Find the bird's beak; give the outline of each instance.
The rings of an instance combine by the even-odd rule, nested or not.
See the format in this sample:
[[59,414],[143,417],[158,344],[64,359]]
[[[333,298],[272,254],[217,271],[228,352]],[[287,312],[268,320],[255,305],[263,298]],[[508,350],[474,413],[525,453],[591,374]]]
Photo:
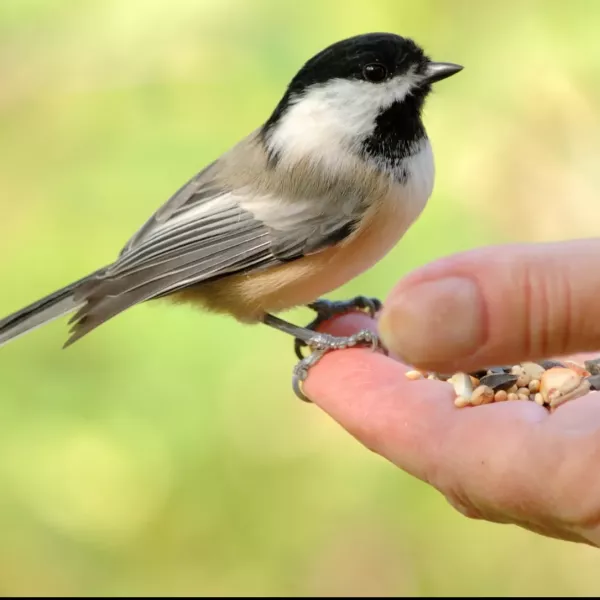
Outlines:
[[437,82],[447,78],[457,73],[463,69],[463,66],[453,63],[433,62],[429,62],[426,68],[424,78],[424,82],[429,84]]

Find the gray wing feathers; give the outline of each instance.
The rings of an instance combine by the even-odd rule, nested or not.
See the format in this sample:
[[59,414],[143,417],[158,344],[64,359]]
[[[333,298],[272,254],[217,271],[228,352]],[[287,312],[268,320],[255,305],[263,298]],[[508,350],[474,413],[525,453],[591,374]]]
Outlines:
[[138,244],[125,251],[114,264],[82,284],[75,291],[74,300],[83,304],[71,320],[72,334],[66,345],[71,344],[110,318],[135,304],[181,290],[189,286],[230,274],[253,271],[297,258],[308,252],[314,252],[343,238],[349,233],[350,220],[315,218],[304,221],[300,218],[296,227],[285,232],[273,230],[240,205],[239,200],[227,193],[222,193],[218,196],[205,198],[198,202],[194,197],[185,207],[173,212],[170,219],[148,231]]
[[256,229],[257,222],[248,214],[241,213],[239,207],[234,205],[229,207],[221,207],[217,214],[205,216],[201,222],[195,221],[184,223],[177,227],[165,228],[160,229],[156,234],[149,236],[133,250],[123,255],[107,273],[129,273],[134,272],[145,265],[177,255],[184,249],[191,250],[194,245],[202,247],[206,246],[208,242],[219,238],[225,240],[228,235],[242,234]]
[[[279,263],[270,250],[271,233],[267,227],[233,201],[223,195],[203,204],[203,215],[195,220],[178,219],[174,218],[150,233],[138,245],[123,253],[119,259],[107,269],[80,285],[74,293],[75,301],[85,303],[71,320],[73,332],[66,345],[69,345],[108,319],[137,303],[175,291],[205,280],[231,273],[263,267]],[[187,219],[193,218],[193,209],[189,209]]]

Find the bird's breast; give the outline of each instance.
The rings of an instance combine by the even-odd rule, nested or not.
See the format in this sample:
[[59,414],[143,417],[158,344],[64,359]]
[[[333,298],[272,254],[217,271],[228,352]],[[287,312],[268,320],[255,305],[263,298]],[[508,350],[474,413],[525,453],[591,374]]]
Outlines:
[[366,211],[354,233],[342,242],[334,246],[288,263],[250,274],[235,275],[197,288],[194,294],[208,309],[231,314],[239,320],[245,322],[256,322],[267,312],[274,313],[312,302],[345,284],[373,266],[393,248],[422,211],[431,192],[433,181],[433,163],[429,144],[407,164],[408,176],[404,182],[391,184],[385,194],[371,198]]
[[372,198],[359,225],[353,234],[339,244],[285,264],[247,275],[235,275],[199,288],[196,293],[206,306],[220,312],[227,312],[244,322],[256,322],[267,312],[274,313],[307,304],[345,284],[370,268],[380,260],[393,248],[422,211],[430,194],[433,180],[432,162],[428,156],[431,150],[424,149],[424,154],[409,164],[409,175],[405,182],[392,184],[382,196]]

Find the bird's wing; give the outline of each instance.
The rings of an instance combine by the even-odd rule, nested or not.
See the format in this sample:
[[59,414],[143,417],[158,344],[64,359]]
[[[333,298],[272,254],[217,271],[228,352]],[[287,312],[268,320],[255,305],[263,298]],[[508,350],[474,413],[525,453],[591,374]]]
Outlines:
[[[212,175],[211,166],[183,187],[144,224],[125,246],[115,263],[94,275],[76,288],[74,295],[76,302],[86,302],[70,321],[73,325],[69,345],[102,323],[134,304],[181,290],[194,284],[236,273],[247,273],[277,265],[323,249],[343,239],[352,232],[357,215],[341,215],[336,211],[314,214],[314,199],[286,201],[292,214],[283,227],[277,229],[267,225],[243,206],[251,206],[251,201],[243,191],[227,189]],[[281,206],[283,199],[263,197],[260,201],[261,206]]]

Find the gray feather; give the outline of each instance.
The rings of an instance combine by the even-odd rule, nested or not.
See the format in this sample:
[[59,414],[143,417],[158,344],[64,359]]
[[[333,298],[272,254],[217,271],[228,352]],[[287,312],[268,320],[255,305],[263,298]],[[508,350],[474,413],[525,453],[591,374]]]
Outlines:
[[174,224],[167,222],[157,228],[156,233],[148,232],[144,241],[123,254],[111,267],[85,282],[75,292],[75,300],[85,303],[71,320],[73,333],[67,342],[68,346],[107,320],[133,305],[210,279],[280,263],[271,250],[271,231],[241,207],[224,198],[207,206],[208,213],[198,220],[190,222],[183,219]]
[[73,291],[82,279],[52,293],[45,297],[0,320],[0,346],[46,324],[77,309],[82,304],[76,302],[73,297]]

